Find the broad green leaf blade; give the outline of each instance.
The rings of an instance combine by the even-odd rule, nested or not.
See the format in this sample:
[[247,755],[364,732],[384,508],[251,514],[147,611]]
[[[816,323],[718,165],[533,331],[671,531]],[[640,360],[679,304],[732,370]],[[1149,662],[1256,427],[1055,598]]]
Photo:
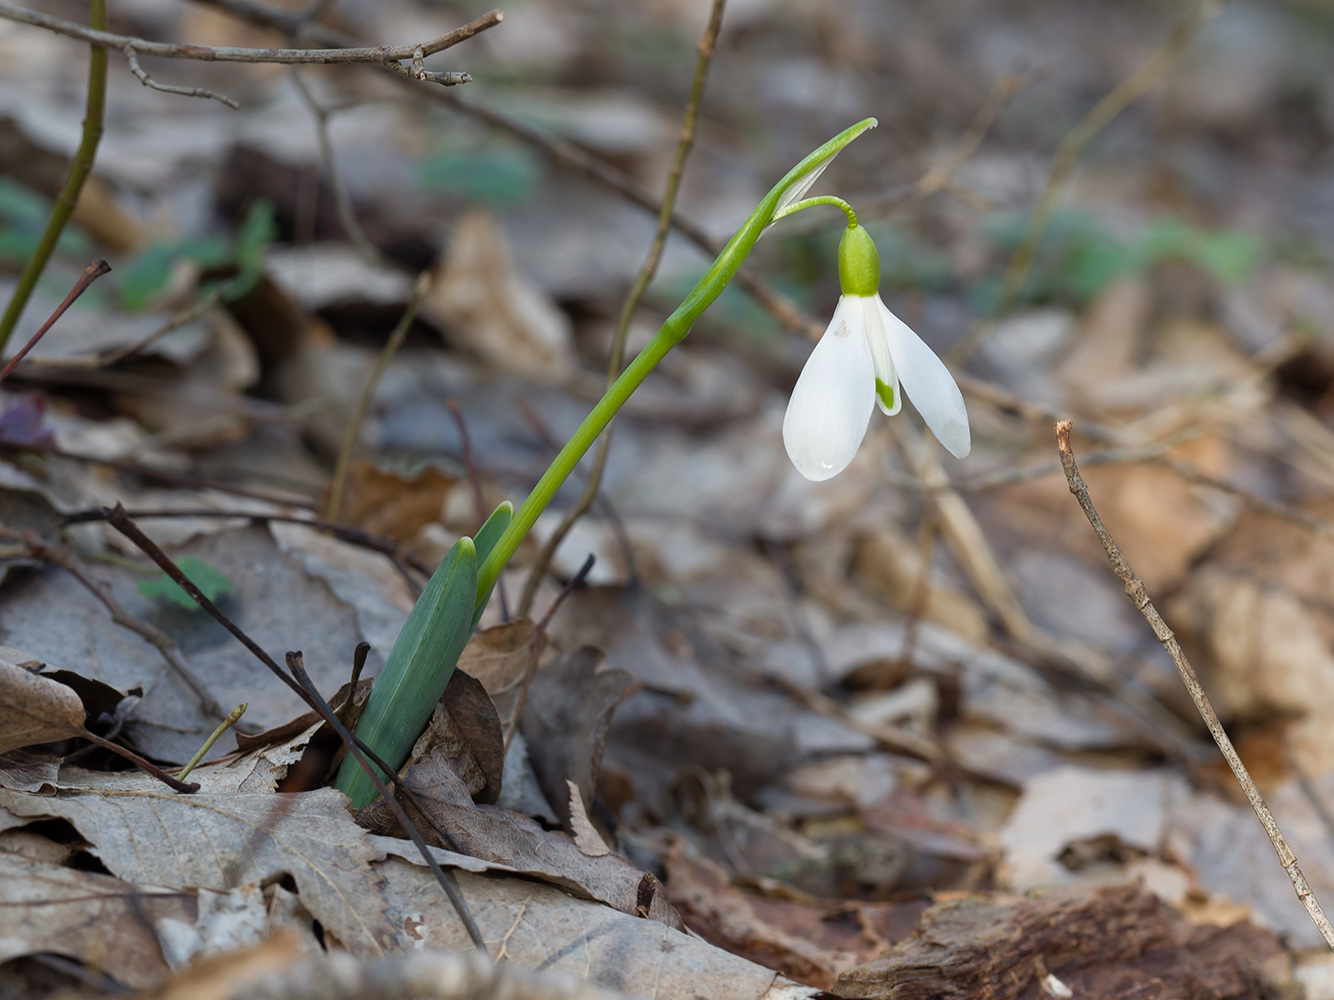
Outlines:
[[[179,558],[176,563],[185,576],[212,602],[220,595],[231,592],[233,584],[226,575],[203,560],[187,555]],[[188,610],[195,610],[197,606],[193,598],[169,577],[164,573],[137,583],[137,588],[144,596],[165,598]]]
[[[479,566],[487,558],[505,531],[509,526],[513,516],[513,504],[507,500],[501,503],[478,531],[474,541]],[[482,594],[478,594],[472,624],[475,629],[488,602],[494,587],[494,583]]]
[[[473,611],[477,592],[477,557],[474,542],[466,536],[458,540],[436,570],[410,614],[392,648],[354,732],[391,767],[400,768],[431,715],[472,632]],[[354,808],[361,808],[375,798],[375,787],[352,754],[346,755],[334,786],[348,795]]]

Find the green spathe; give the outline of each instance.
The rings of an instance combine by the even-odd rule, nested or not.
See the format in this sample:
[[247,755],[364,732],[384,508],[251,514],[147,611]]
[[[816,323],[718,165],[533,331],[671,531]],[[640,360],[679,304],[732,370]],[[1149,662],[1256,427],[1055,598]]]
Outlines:
[[[465,536],[456,542],[429,581],[397,637],[355,730],[356,736],[395,770],[403,764],[441,697],[461,653],[473,631],[473,616],[477,595],[477,552],[472,539]],[[363,807],[376,796],[375,786],[350,753],[341,767],[334,785],[348,796],[354,809]]]
[[855,224],[847,227],[840,242],[838,250],[838,270],[842,294],[868,297],[878,293],[881,272],[878,251],[873,240],[863,227]]

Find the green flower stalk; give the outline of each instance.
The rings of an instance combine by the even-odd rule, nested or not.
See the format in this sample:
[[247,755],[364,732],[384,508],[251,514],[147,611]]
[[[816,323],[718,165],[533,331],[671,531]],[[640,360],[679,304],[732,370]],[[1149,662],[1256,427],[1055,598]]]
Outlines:
[[868,118],[839,134],[807,156],[776,184],[741,226],[696,285],[600,401],[562,449],[516,513],[508,529],[479,568],[479,601],[483,601],[517,548],[576,465],[618,411],[647,376],[688,333],[697,319],[728,285],[768,225],[797,209],[806,192],[836,155],[861,134],[877,125],[876,119]]
[[[688,333],[697,319],[730,282],[766,228],[780,218],[815,204],[833,204],[836,200],[817,198],[802,203],[803,196],[835,156],[854,139],[878,123],[872,117],[849,128],[808,155],[774,186],[734,235],[706,273],[585,419],[511,518],[508,503],[497,510],[479,532],[476,539],[461,538],[429,581],[392,649],[354,733],[391,767],[400,768],[430,717],[504,567],[576,465],[643,380]],[[353,758],[345,759],[335,783],[359,809],[375,796],[372,783]],[[856,222],[848,208],[850,225]]]

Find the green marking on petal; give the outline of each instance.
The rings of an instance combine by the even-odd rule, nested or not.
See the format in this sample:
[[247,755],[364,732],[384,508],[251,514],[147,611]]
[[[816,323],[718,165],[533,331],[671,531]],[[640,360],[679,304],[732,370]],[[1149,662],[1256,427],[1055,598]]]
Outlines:
[[886,409],[893,409],[895,392],[893,387],[885,383],[882,379],[876,378],[876,393],[882,403]]

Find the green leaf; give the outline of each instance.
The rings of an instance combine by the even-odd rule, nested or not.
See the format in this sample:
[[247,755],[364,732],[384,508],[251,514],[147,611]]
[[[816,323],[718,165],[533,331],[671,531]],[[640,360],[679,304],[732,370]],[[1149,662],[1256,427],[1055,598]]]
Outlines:
[[[389,654],[354,733],[390,766],[396,769],[402,765],[433,712],[473,630],[472,621],[477,592],[477,550],[471,538],[460,538],[438,567],[410,613]],[[375,786],[352,754],[346,756],[334,785],[348,796],[354,808],[362,808],[376,796]]]
[[278,233],[273,203],[267,199],[261,198],[256,200],[251,207],[237,237],[235,259],[239,273],[232,281],[224,297],[229,302],[237,301],[252,290],[262,275],[265,254],[269,246],[276,240]]
[[[178,558],[177,565],[183,573],[211,602],[220,595],[232,592],[233,586],[229,578],[216,568],[200,559],[189,555]],[[149,579],[138,582],[137,587],[144,596],[164,598],[188,610],[195,610],[198,606],[192,597],[172,579],[164,573]]]

